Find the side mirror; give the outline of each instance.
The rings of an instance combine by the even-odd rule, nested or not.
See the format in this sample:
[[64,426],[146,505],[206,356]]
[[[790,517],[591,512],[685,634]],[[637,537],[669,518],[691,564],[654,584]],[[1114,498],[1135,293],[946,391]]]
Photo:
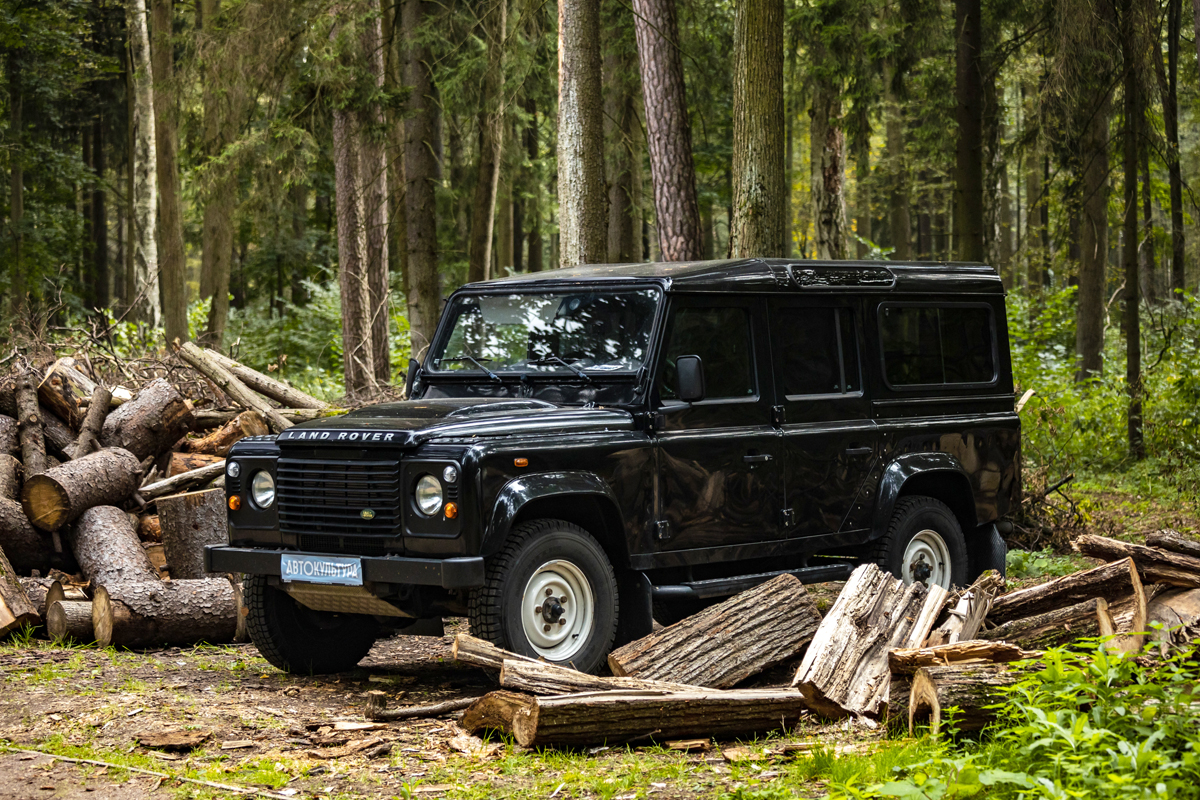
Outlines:
[[695,355],[679,356],[676,361],[677,383],[677,396],[685,402],[695,402],[705,399],[705,383],[702,359]]
[[412,393],[413,385],[420,368],[420,363],[415,359],[410,358],[406,377],[405,388],[405,397],[410,398]]

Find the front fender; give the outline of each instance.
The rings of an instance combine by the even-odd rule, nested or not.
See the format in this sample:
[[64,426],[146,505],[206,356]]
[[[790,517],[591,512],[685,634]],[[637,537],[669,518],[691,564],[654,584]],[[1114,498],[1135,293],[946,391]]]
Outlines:
[[896,504],[905,483],[916,475],[934,473],[949,474],[953,479],[961,482],[961,487],[971,498],[971,483],[959,460],[949,453],[934,451],[901,454],[887,466],[880,480],[872,527],[872,539],[878,538],[886,532]]
[[601,478],[592,473],[581,471],[560,471],[525,475],[513,479],[503,486],[494,502],[488,526],[485,532],[481,553],[486,556],[494,553],[501,547],[522,507],[532,501],[557,496],[597,496],[606,499],[615,507],[619,507],[611,490]]

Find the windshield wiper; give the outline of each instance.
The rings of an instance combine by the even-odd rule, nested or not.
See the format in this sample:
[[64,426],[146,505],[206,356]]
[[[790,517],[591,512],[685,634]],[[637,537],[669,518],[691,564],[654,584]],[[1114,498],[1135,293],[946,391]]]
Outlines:
[[592,378],[585,372],[557,355],[549,354],[538,359],[527,363],[535,365],[543,365],[552,363],[556,363],[562,365],[589,383],[593,382]]
[[[490,370],[478,359],[469,355],[464,355],[459,357],[439,358],[438,362],[453,362],[468,361],[488,376],[492,380],[503,383],[503,381],[500,376]],[[481,361],[492,361],[486,358]]]

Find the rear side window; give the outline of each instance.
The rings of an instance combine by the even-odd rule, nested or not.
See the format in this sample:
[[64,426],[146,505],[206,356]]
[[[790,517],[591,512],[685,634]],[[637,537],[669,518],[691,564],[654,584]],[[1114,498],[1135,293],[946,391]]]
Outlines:
[[818,395],[857,392],[860,387],[858,357],[851,309],[841,308],[777,307],[772,309],[772,333],[774,345],[779,355],[779,375],[786,396]]
[[685,355],[698,355],[703,363],[707,399],[746,397],[755,395],[753,375],[753,351],[751,341],[749,310],[743,307],[695,307],[680,309],[674,314],[665,351],[665,361],[660,384],[660,396],[664,399],[676,399],[677,382],[675,368],[676,358]]
[[983,306],[906,306],[884,305],[880,313],[880,334],[887,382],[893,386],[981,383],[992,383],[995,378],[994,351],[994,325],[990,308]]

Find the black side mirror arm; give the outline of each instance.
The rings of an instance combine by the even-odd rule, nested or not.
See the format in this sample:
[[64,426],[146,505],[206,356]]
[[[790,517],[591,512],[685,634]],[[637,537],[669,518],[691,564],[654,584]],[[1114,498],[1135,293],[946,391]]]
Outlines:
[[406,398],[411,398],[412,392],[415,382],[419,376],[421,371],[421,364],[415,359],[410,358],[409,361],[405,385],[405,394]]

